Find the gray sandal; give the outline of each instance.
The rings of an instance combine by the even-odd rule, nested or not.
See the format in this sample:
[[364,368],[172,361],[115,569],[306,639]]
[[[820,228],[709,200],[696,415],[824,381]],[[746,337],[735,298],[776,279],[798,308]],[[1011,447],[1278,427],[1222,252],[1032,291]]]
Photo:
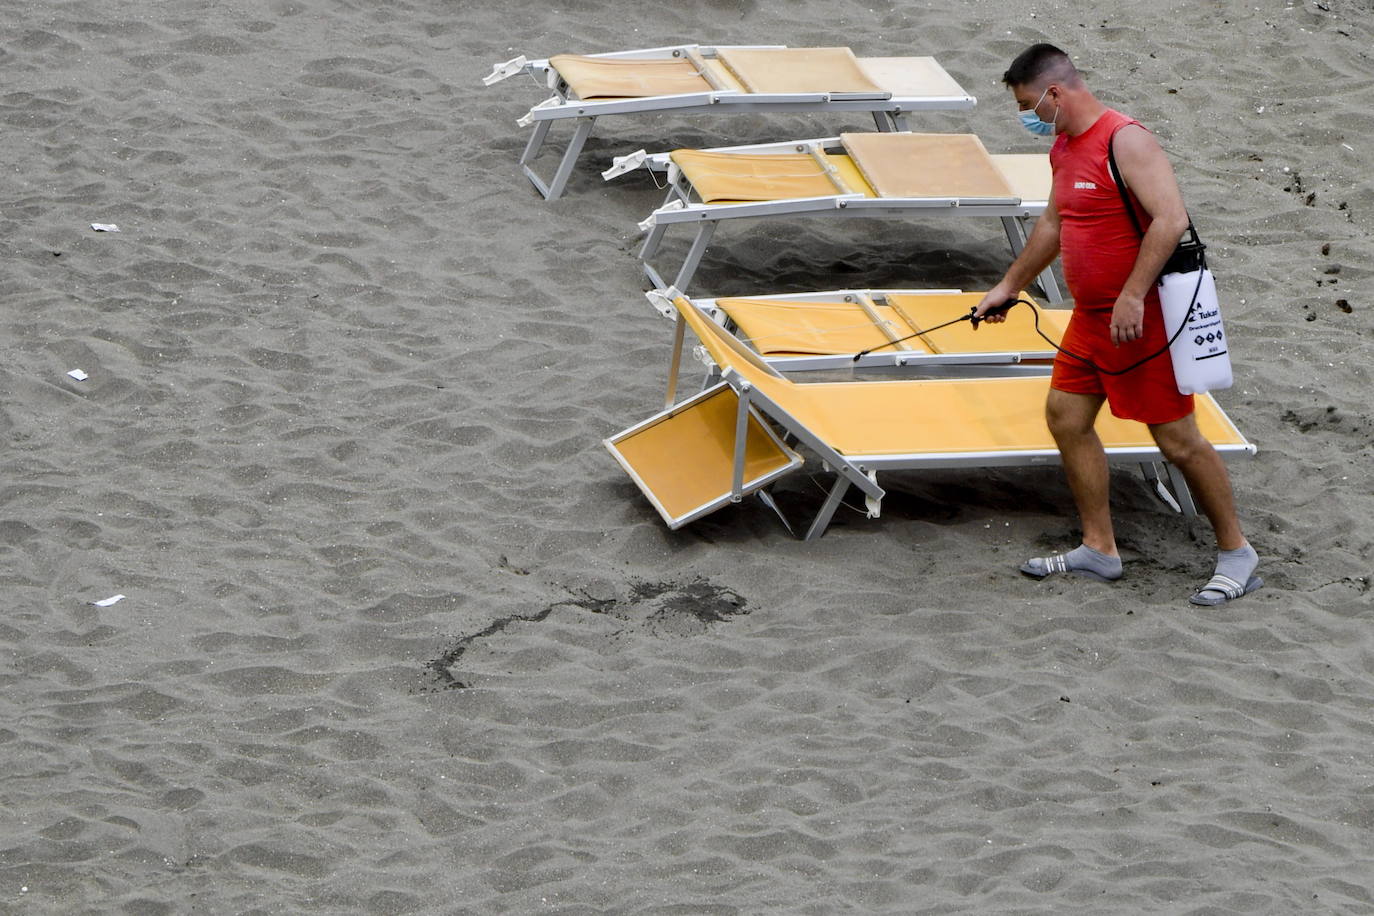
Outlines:
[[1263,580],[1257,576],[1251,576],[1243,586],[1235,580],[1223,575],[1217,574],[1204,586],[1189,599],[1191,604],[1198,606],[1213,607],[1221,605],[1255,591],[1263,585]]
[[1070,574],[1087,577],[1102,582],[1110,582],[1122,578],[1122,563],[1119,557],[1109,556],[1083,544],[1068,552],[1048,557],[1032,558],[1018,568],[1025,575],[1039,580],[1054,574]]

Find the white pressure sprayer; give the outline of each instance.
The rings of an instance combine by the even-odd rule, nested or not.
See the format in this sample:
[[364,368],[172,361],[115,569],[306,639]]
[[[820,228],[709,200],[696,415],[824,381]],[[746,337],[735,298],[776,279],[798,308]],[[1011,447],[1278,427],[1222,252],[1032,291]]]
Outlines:
[[[1205,260],[1205,247],[1190,219],[1187,229],[1188,238],[1180,242],[1165,264],[1157,283],[1172,364],[1177,386],[1181,394],[1195,394],[1228,388],[1232,385],[1232,373],[1214,280]],[[1138,235],[1143,238],[1145,234],[1127,193],[1126,184],[1116,163],[1113,148],[1114,136],[1108,143],[1108,165],[1126,212]]]
[[1204,246],[1190,224],[1190,238],[1180,244],[1166,265],[1157,285],[1166,329],[1172,333],[1169,350],[1178,389],[1184,395],[1229,388],[1234,381],[1213,274],[1206,265]]

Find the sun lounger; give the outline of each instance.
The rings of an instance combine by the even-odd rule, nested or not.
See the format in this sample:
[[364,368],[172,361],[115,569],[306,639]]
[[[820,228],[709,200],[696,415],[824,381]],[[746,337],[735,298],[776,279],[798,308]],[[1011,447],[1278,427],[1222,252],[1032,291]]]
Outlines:
[[[634,165],[667,174],[669,188],[665,202],[639,225],[647,234],[640,253],[644,271],[656,288],[674,287],[685,292],[720,222],[739,219],[816,217],[843,218],[906,218],[951,215],[999,217],[1014,256],[1024,248],[1030,223],[1047,208],[1052,178],[1046,154],[989,154],[975,135],[899,133],[843,134],[839,137],[704,150],[682,150],[645,156]],[[666,281],[652,263],[670,226],[696,225],[696,235],[672,283]],[[1052,268],[1040,276],[1040,285],[1051,302],[1063,301]]]
[[[876,517],[884,491],[878,483],[879,472],[921,468],[998,467],[1057,463],[1059,456],[1042,415],[1048,377],[879,381],[801,384],[785,378],[683,296],[672,300],[721,374],[721,382],[697,396],[713,406],[713,416],[691,413],[695,405],[687,401],[604,442],[673,529],[754,491],[767,498],[767,486],[800,463],[793,442],[814,452],[837,477],[804,537],[808,540],[821,536],[852,485],[865,495],[870,517]],[[1197,512],[1180,473],[1164,461],[1144,424],[1118,419],[1104,411],[1096,425],[1110,462],[1138,464],[1159,493],[1182,512]],[[1209,395],[1196,397],[1198,422],[1205,435],[1226,458],[1252,455],[1256,451]],[[699,463],[708,468],[687,488],[678,484]],[[783,431],[784,437],[768,437],[768,423]],[[657,438],[653,448],[639,448],[644,436]],[[660,428],[670,419],[681,427],[675,431]]]
[[[1023,305],[1011,309],[1004,323],[984,324],[975,330],[970,322],[946,323],[970,314],[984,293],[928,289],[851,289],[817,292],[690,300],[706,315],[733,332],[774,369],[784,372],[886,368],[925,371],[954,367],[1016,367],[1019,371],[1000,370],[1002,374],[1045,374],[1056,351],[1036,330],[1036,314]],[[1039,308],[1039,329],[1054,342],[1061,341],[1072,310]],[[657,290],[645,294],[653,306],[666,317],[676,319],[677,308],[668,296]],[[680,333],[675,341],[674,364],[679,363]]]
[[[880,130],[908,130],[906,115],[911,111],[972,108],[976,101],[931,57],[856,57],[849,48],[787,48],[783,46],[720,46],[682,45],[584,56],[565,54],[535,61],[519,57],[498,65],[484,80],[486,86],[518,74],[529,74],[556,93],[530,110],[519,122],[534,129],[519,161],[524,173],[547,200],[560,197],[598,116],[644,113],[710,114],[815,111],[870,112]],[[552,124],[571,120],[577,125],[551,181],[545,182],[531,167],[547,139]]]

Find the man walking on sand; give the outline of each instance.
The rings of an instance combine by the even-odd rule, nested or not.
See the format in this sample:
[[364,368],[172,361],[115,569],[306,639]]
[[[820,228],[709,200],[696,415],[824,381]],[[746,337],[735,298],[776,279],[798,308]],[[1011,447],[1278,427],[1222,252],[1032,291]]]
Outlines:
[[[1056,137],[1050,155],[1054,184],[1047,208],[1035,225],[1023,251],[975,309],[977,316],[1014,297],[1061,254],[1064,276],[1076,306],[1062,346],[1086,361],[1061,353],[1056,356],[1045,412],[1082,522],[1083,544],[1063,554],[1029,560],[1020,571],[1036,578],[1068,572],[1114,581],[1123,574],[1109,507],[1107,459],[1093,424],[1105,400],[1114,415],[1146,423],[1165,458],[1179,468],[1215,532],[1219,550],[1215,576],[1189,600],[1196,605],[1215,606],[1251,592],[1263,583],[1254,573],[1259,558],[1241,532],[1226,466],[1196,425],[1192,396],[1180,394],[1175,381],[1155,280],[1189,222],[1171,164],[1153,135],[1133,119],[1105,106],[1093,95],[1067,54],[1051,44],[1037,44],[1018,55],[1002,78],[1019,104],[1022,123],[1034,134]],[[1108,167],[1109,142],[1124,182],[1133,197],[1143,238],[1132,223]],[[1163,349],[1162,354],[1119,376],[1097,371],[1128,366]],[[996,313],[985,317],[992,324],[1006,319]]]

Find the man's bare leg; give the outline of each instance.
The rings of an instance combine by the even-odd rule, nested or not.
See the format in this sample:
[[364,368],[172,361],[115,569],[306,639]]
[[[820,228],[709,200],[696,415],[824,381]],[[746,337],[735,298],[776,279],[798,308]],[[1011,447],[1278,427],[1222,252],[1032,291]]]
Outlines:
[[1109,474],[1106,453],[1093,425],[1104,401],[1103,396],[1076,394],[1050,389],[1046,405],[1047,423],[1059,449],[1068,483],[1075,500],[1083,530],[1083,543],[1108,556],[1118,556],[1109,503]]
[[1060,452],[1067,479],[1078,510],[1083,531],[1083,544],[1068,553],[1030,560],[1020,568],[1023,573],[1039,578],[1053,573],[1074,572],[1105,580],[1120,578],[1121,565],[1114,537],[1109,500],[1109,471],[1105,452],[1093,425],[1104,401],[1103,396],[1067,393],[1051,388],[1046,405],[1046,420]]
[[1190,599],[1194,604],[1214,606],[1248,593],[1262,585],[1262,580],[1253,574],[1258,563],[1258,555],[1245,539],[1235,511],[1233,493],[1228,472],[1220,456],[1199,430],[1192,414],[1179,420],[1151,426],[1151,432],[1166,459],[1180,469],[1197,503],[1213,527],[1218,546],[1218,560],[1213,578]]
[[1213,527],[1220,551],[1238,550],[1246,544],[1234,507],[1233,493],[1227,469],[1219,454],[1200,432],[1193,413],[1173,422],[1149,426],[1150,430],[1164,457],[1181,471],[1198,505]]

